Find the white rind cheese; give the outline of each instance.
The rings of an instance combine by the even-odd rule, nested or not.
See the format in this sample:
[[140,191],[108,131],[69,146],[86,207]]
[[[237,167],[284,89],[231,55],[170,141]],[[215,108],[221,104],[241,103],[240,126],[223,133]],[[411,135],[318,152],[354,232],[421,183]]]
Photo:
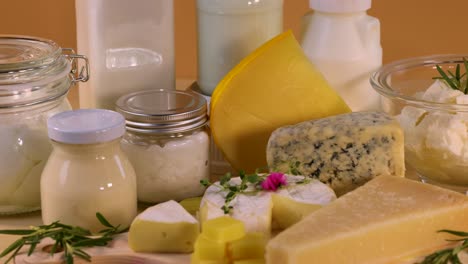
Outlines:
[[376,176],[383,175],[391,175],[404,176],[405,169],[404,160],[404,145],[403,132],[397,121],[385,113],[375,112],[355,112],[322,119],[304,122],[291,126],[282,127],[274,131],[269,140],[267,148],[267,158],[268,166],[276,171],[287,172],[291,169],[291,165],[298,164],[297,169],[301,174],[321,181],[329,185],[339,195],[358,187]]
[[[308,180],[304,182],[305,176],[300,176],[286,175],[288,185],[282,187],[275,192],[269,191],[257,190],[252,184],[248,184],[248,187],[245,193],[241,193],[236,195],[229,205],[233,207],[229,216],[244,222],[247,233],[260,232],[269,237],[272,227],[272,222],[276,223],[278,228],[286,228],[302,219],[303,217],[336,199],[336,195],[330,187],[316,180]],[[223,216],[224,212],[221,208],[225,203],[225,199],[228,192],[221,187],[218,182],[209,187],[206,191],[201,202],[199,216],[202,223],[207,220]],[[230,185],[239,185],[241,182],[240,178],[234,178],[230,180]]]
[[[247,232],[261,232],[268,236],[270,235],[272,219],[272,209],[273,205],[272,201],[271,192],[257,192],[251,195],[245,194],[239,194],[231,201],[230,205],[233,206],[230,216],[243,222]],[[219,217],[224,215],[224,211],[221,209],[225,202],[226,193],[219,184],[215,183],[207,189],[202,199],[200,208],[200,218],[201,222],[211,219]],[[241,183],[240,178],[233,178],[230,182],[237,185]],[[246,192],[254,191],[254,187],[250,185]]]

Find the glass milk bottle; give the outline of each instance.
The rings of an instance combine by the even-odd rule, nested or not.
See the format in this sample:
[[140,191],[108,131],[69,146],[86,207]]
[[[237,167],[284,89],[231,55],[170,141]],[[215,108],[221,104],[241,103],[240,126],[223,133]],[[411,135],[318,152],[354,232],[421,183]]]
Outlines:
[[198,83],[203,94],[207,95],[211,95],[216,86],[227,73],[245,57],[265,42],[282,32],[283,28],[283,0],[197,0],[198,28]]
[[78,50],[89,58],[92,76],[88,83],[80,86],[80,108],[104,108],[112,110],[117,99],[124,94],[140,90],[153,88],[154,82],[166,89],[175,89],[174,38],[174,27],[173,0],[76,0],[77,38]]
[[113,111],[100,109],[84,109],[80,110],[63,112],[55,115],[48,120],[48,133],[53,145],[53,150],[47,162],[41,177],[42,220],[46,225],[58,220],[67,224],[80,226],[95,232],[104,229],[95,216],[97,212],[102,214],[114,225],[129,226],[137,213],[136,179],[134,169],[120,147],[120,141],[125,131],[125,121],[123,116]]
[[380,24],[378,19],[367,15],[366,11],[371,8],[371,0],[310,0],[310,6],[314,11],[304,16],[303,23],[301,44],[305,52],[314,65],[323,73],[330,85],[336,89],[353,111],[380,110],[380,97],[372,88],[369,82],[370,74],[382,65],[382,49],[380,43]]

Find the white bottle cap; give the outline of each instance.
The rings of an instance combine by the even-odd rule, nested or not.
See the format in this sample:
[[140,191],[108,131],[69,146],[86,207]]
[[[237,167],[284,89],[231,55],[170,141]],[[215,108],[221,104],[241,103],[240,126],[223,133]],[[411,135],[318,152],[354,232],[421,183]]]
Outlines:
[[356,12],[365,11],[371,8],[371,0],[309,0],[309,4],[312,9],[322,12],[335,13],[343,13]]
[[125,131],[125,118],[120,114],[113,111],[101,109],[79,109],[81,110],[68,111],[57,114],[48,119],[48,134],[50,139],[63,143],[74,144],[92,144],[111,141],[124,135]]

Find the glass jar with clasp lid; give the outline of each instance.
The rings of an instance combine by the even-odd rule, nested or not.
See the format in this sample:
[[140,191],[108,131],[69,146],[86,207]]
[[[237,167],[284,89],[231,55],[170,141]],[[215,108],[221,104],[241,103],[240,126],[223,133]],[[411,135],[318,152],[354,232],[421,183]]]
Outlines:
[[137,185],[138,201],[148,203],[156,203],[171,200],[178,200],[202,195],[204,190],[199,181],[210,177],[210,138],[207,126],[208,121],[206,100],[200,94],[184,91],[164,90],[160,89],[136,92],[120,97],[117,102],[117,111],[124,115],[126,119],[126,133],[121,143],[135,170],[137,178]]
[[[48,117],[56,113],[71,109],[66,97],[69,90],[75,83],[87,81],[89,76],[87,59],[83,56],[77,55],[70,49],[62,49],[54,41],[33,37],[5,35],[0,35],[0,214],[12,214],[32,211],[40,209],[40,176],[43,168],[52,149],[48,139],[46,122]],[[78,60],[82,60],[85,66],[78,72]]]

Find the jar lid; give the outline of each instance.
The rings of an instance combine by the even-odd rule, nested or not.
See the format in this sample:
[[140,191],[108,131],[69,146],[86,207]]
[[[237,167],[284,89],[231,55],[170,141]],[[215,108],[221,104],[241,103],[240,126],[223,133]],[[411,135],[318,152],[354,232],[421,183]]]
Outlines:
[[2,35],[0,38],[0,72],[6,72],[22,70],[40,66],[44,66],[53,63],[61,54],[61,48],[54,42],[50,40],[40,38],[24,36]]
[[48,129],[48,134],[51,139],[59,142],[71,144],[93,144],[111,141],[120,137],[125,133],[125,118],[120,114],[111,110],[97,109],[82,109],[78,110],[61,112],[49,118],[47,123]]
[[116,103],[116,110],[126,118],[127,129],[134,132],[160,134],[184,132],[204,126],[208,120],[207,113],[207,104],[205,99],[201,95],[188,91],[181,91],[160,89],[158,90],[149,90],[141,91],[125,95],[119,98]]

